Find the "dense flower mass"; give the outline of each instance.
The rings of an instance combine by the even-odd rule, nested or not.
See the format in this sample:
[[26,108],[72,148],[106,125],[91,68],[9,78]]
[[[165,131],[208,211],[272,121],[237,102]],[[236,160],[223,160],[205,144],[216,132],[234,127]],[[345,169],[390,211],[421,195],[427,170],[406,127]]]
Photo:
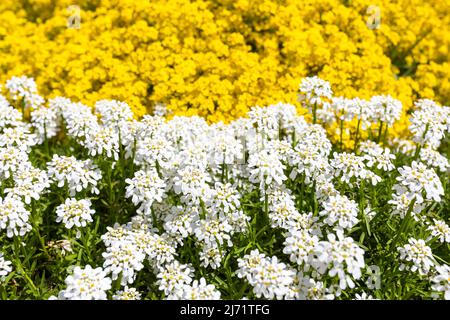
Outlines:
[[[8,81],[9,94],[0,97],[0,287],[5,298],[142,300],[149,299],[360,299],[449,298],[450,227],[447,222],[450,216],[449,107],[420,99],[411,115],[411,140],[399,139],[391,131],[404,105],[388,95],[379,95],[365,102],[367,110],[360,109],[361,102],[335,97],[328,82],[314,76],[301,80],[299,98],[312,115],[312,123],[288,103],[252,107],[247,115],[231,122],[210,124],[202,117],[147,115],[135,120],[129,104],[116,100],[100,100],[92,107],[61,97],[39,102],[33,79],[22,77]],[[330,116],[341,124],[338,140],[328,134]],[[353,144],[347,146],[340,137],[347,128]],[[421,112],[426,106],[433,107],[433,116],[426,116]],[[349,129],[350,121],[360,120],[354,131]]]
[[[449,1],[435,0],[375,0],[346,1],[334,0],[299,1],[251,0],[157,0],[147,1],[125,0],[29,0],[25,1],[3,0],[0,4],[0,64],[3,71],[0,80],[5,81],[12,76],[25,73],[34,76],[46,97],[61,95],[92,105],[101,99],[116,99],[128,102],[136,115],[141,116],[152,109],[159,114],[206,116],[209,121],[230,120],[243,116],[251,106],[272,104],[282,101],[295,104],[298,79],[314,73],[330,82],[337,97],[369,99],[373,92],[391,96],[408,105],[418,97],[431,98],[446,105],[450,100],[449,42],[450,6]],[[13,101],[23,96],[25,104],[36,106],[42,101],[35,93],[36,85],[18,76],[7,83]],[[385,112],[376,114],[381,122],[388,113],[399,117],[397,104],[383,97],[376,104],[388,106]],[[326,85],[317,87],[317,93],[326,99],[329,89]],[[406,128],[407,115],[403,113],[399,131]],[[316,84],[310,81],[301,87],[308,90]]]

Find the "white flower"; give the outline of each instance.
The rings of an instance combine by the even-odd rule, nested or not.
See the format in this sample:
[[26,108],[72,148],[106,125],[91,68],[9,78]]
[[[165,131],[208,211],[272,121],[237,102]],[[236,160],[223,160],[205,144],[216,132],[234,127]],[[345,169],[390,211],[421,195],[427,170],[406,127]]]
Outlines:
[[[0,252],[0,277],[3,277],[7,276],[12,270],[11,262],[7,260],[3,257],[3,253]],[[1,281],[1,278],[0,279]]]
[[216,247],[224,245],[231,247],[232,245],[231,239],[230,235],[233,229],[229,223],[224,218],[220,219],[214,219],[208,218],[203,220],[199,220],[197,225],[194,231],[195,236],[197,240],[203,242],[206,246],[211,247]]
[[21,167],[29,164],[28,156],[26,152],[15,147],[10,147],[4,148],[0,147],[0,180],[4,179],[8,179],[11,175],[17,172]]
[[44,193],[50,186],[49,178],[46,171],[34,167],[29,163],[27,162],[20,166],[19,166],[18,170],[14,173],[15,186],[20,188],[24,185],[25,189],[32,188],[34,193],[35,194],[40,195]]
[[382,95],[380,96],[375,96],[371,98],[370,103],[373,109],[373,122],[382,122],[391,126],[393,125],[395,121],[400,119],[402,110],[402,104],[400,101],[393,98],[389,95],[386,96]]
[[334,114],[336,120],[347,121],[351,121],[355,116],[357,111],[355,107],[352,99],[348,99],[343,97],[333,97],[330,105],[330,109]]
[[237,139],[231,133],[225,132],[212,133],[212,141],[210,142],[208,155],[209,163],[212,167],[224,165],[233,165],[239,163],[242,159],[244,155],[243,152],[243,146],[241,142]]
[[421,239],[417,240],[411,237],[406,244],[402,247],[397,248],[400,254],[400,259],[406,262],[408,264],[402,263],[400,266],[400,270],[410,270],[413,272],[417,272],[421,275],[425,275],[429,273],[431,268],[435,263],[432,254],[431,248],[426,245],[425,241]]
[[31,112],[31,123],[34,128],[38,138],[38,143],[42,143],[46,139],[52,138],[57,135],[59,128],[59,115],[56,109],[52,108],[41,107]]
[[118,290],[115,295],[112,296],[113,300],[140,300],[141,298],[141,293],[136,290],[136,288],[133,288],[126,286],[125,287],[123,290]]
[[262,150],[261,152],[255,153],[250,156],[248,162],[248,167],[250,171],[250,175],[249,180],[253,183],[260,183],[260,188],[263,192],[266,187],[271,185],[275,183],[282,186],[283,181],[287,179],[283,171],[285,167],[280,161],[277,154],[273,152],[269,152],[268,150]]
[[366,168],[366,166],[364,162],[365,158],[354,154],[345,152],[341,153],[333,152],[333,158],[330,163],[334,170],[334,176],[349,184],[350,186],[353,179],[351,178],[355,177],[356,181],[367,180],[371,181],[374,186],[382,179]]
[[93,269],[89,264],[84,268],[77,266],[73,269],[73,274],[69,276],[65,279],[66,289],[61,291],[59,294],[59,299],[66,300],[107,300],[106,291],[111,288],[111,279],[106,276],[106,273],[101,267]]
[[63,117],[66,122],[66,128],[68,132],[68,135],[74,138],[78,138],[77,141],[81,141],[80,139],[84,137],[93,131],[97,129],[99,125],[96,115],[92,114],[91,108],[80,103],[70,103],[70,105],[62,110]]
[[71,229],[73,226],[78,227],[85,227],[89,223],[93,221],[91,216],[96,212],[91,207],[91,201],[87,199],[78,200],[76,199],[70,198],[65,200],[65,203],[60,205],[56,208],[57,217],[56,222],[60,223],[60,222],[64,223],[64,224],[67,229]]
[[[406,192],[399,192],[399,194],[395,193],[392,195],[392,199],[387,202],[392,205],[393,209],[392,214],[397,214],[403,219],[406,215],[410,207],[412,200]],[[414,204],[410,214],[417,222],[420,217],[419,215],[424,208],[424,204],[414,203]]]
[[425,197],[426,200],[439,202],[441,201],[441,197],[444,193],[442,184],[439,178],[433,169],[428,169],[423,163],[412,161],[411,167],[405,166],[398,168],[398,170],[401,176],[397,177],[398,184],[394,186],[394,188],[398,194],[407,193],[409,199],[415,198],[418,203],[422,203]]
[[369,294],[369,295],[365,292],[360,293],[362,294],[355,294],[355,296],[354,300],[377,300],[379,299],[374,299],[372,295]]
[[131,109],[127,103],[115,100],[101,100],[96,102],[95,106],[95,110],[100,114],[102,121],[106,126],[117,126],[121,123],[132,120],[133,118],[133,113]]
[[422,148],[420,151],[420,160],[424,163],[425,163],[429,166],[435,168],[444,173],[448,171],[450,168],[450,164],[448,159],[437,151],[431,148]]
[[296,299],[301,300],[334,300],[335,297],[331,288],[326,287],[326,285],[321,281],[316,280],[308,276],[304,276],[300,273],[297,277],[299,278],[299,282],[296,286],[297,295]]
[[364,250],[357,245],[351,237],[344,237],[344,236],[341,230],[337,230],[336,234],[327,234],[328,241],[320,241],[316,249],[316,255],[311,264],[320,274],[324,274],[327,270],[330,277],[338,277],[340,289],[345,290],[347,287],[354,288],[355,286],[353,279],[360,279],[362,275],[361,269],[365,268],[364,259]]
[[7,235],[10,238],[14,236],[22,236],[31,230],[31,226],[28,222],[29,220],[30,212],[26,210],[23,202],[13,197],[7,197],[3,199],[0,196],[0,229],[6,229]]
[[240,195],[234,187],[229,183],[224,184],[216,181],[215,186],[211,205],[214,211],[216,210],[223,213],[228,214],[237,210],[240,206]]
[[423,99],[415,103],[416,111],[415,109],[410,120],[411,124],[409,128],[413,135],[413,141],[421,145],[427,145],[433,148],[438,148],[444,135],[446,131],[448,131],[447,123],[448,119],[448,115],[445,115],[445,109],[441,107],[431,100]]
[[360,150],[361,152],[365,153],[364,157],[367,161],[366,163],[368,167],[373,167],[374,165],[377,169],[385,171],[392,171],[395,167],[392,161],[395,160],[395,155],[391,153],[388,148],[382,148],[378,145],[370,141],[365,142],[361,143]]
[[160,271],[157,275],[158,280],[157,285],[159,286],[159,290],[163,291],[166,295],[170,295],[175,294],[179,291],[183,291],[184,284],[191,284],[192,278],[194,272],[188,265],[182,264],[175,260],[175,261],[165,265]]
[[220,300],[221,295],[220,291],[217,290],[213,284],[207,284],[205,279],[203,277],[199,280],[194,280],[191,285],[184,285],[182,289],[181,299],[192,300]]
[[23,123],[20,124],[22,125],[11,128],[4,128],[3,132],[0,136],[0,147],[4,147],[8,148],[11,147],[15,147],[21,150],[28,152],[32,146],[36,145],[37,141],[37,136],[30,132],[30,126]]
[[37,87],[35,82],[33,78],[29,78],[25,76],[17,77],[13,76],[11,79],[7,80],[5,87],[7,88],[12,99],[16,101],[21,100],[24,104],[25,107],[36,107],[43,103],[43,98],[37,95]]
[[163,266],[168,263],[174,261],[176,255],[177,255],[176,251],[176,247],[170,242],[168,236],[160,236],[155,233],[152,238],[146,251],[148,258],[152,263],[154,267],[158,268]]
[[153,108],[153,115],[162,117],[166,115],[169,111],[168,112],[167,106],[161,103],[156,103],[154,107]]
[[221,267],[223,258],[224,258],[225,253],[222,249],[222,251],[217,247],[213,247],[205,245],[204,244],[202,251],[201,250],[199,254],[202,267],[206,267],[210,266],[213,269],[217,269]]
[[239,269],[236,271],[236,275],[240,278],[247,278],[248,281],[251,281],[252,277],[252,273],[255,268],[263,263],[263,261],[266,257],[266,255],[262,253],[260,253],[258,249],[256,249],[249,252],[251,253],[244,256],[244,257],[237,260]]
[[133,204],[136,205],[141,204],[141,205],[137,213],[141,212],[146,215],[151,215],[151,208],[154,201],[161,202],[165,193],[165,188],[166,186],[163,180],[159,178],[158,174],[156,170],[152,168],[145,171],[140,170],[140,171],[135,172],[133,179],[126,179],[125,181],[128,185],[126,188],[126,192],[125,197],[129,198],[131,197]]
[[187,199],[192,199],[196,203],[200,198],[204,196],[204,191],[210,189],[207,184],[211,179],[208,173],[201,169],[194,167],[189,166],[182,169],[178,170],[177,176],[174,177],[173,182],[173,189],[176,194],[181,194],[187,197]]
[[243,259],[238,259],[238,264],[240,268],[237,270],[238,277],[246,277],[247,280],[252,287],[257,298],[263,297],[269,299],[281,299],[289,293],[289,288],[294,280],[295,272],[283,263],[278,262],[278,258],[275,256],[268,258],[261,254],[256,250],[253,250],[250,255],[246,255]]
[[318,237],[310,234],[309,230],[301,230],[297,231],[292,231],[287,235],[285,240],[284,245],[283,253],[290,255],[290,261],[294,262],[300,266],[303,264],[307,264],[312,256],[317,245],[319,241]]
[[89,189],[92,193],[97,194],[99,193],[97,186],[102,177],[101,172],[96,165],[93,164],[91,160],[77,160],[74,156],[67,157],[54,154],[51,162],[47,163],[48,169],[48,176],[54,183],[55,181],[60,189],[66,185],[68,186],[69,194],[72,198],[78,192],[80,192],[85,189]]
[[[319,137],[309,136],[305,140],[301,140],[295,147],[289,156],[289,164],[294,167],[289,177],[289,178],[293,180],[300,174],[305,174],[306,176],[305,183],[309,184],[311,180],[315,179],[319,176],[328,172],[330,168],[327,157],[328,148],[325,146],[326,150],[323,150]],[[326,146],[328,141],[322,139]]]
[[353,200],[348,199],[346,196],[337,195],[335,196],[330,196],[327,201],[322,204],[324,208],[318,215],[325,216],[324,222],[331,226],[335,226],[337,228],[350,229],[354,226],[359,222],[358,215],[358,207],[357,203]]
[[10,105],[6,98],[2,95],[0,95],[0,133],[4,128],[11,127],[19,126],[22,119],[22,114],[16,109],[11,106]]
[[303,78],[299,89],[300,90],[299,101],[304,102],[310,109],[312,104],[320,105],[328,99],[331,99],[332,95],[332,91],[329,82],[325,81],[321,79],[316,76],[311,77]]
[[436,266],[436,270],[437,274],[431,277],[432,287],[433,290],[439,293],[444,293],[444,299],[446,300],[450,300],[450,266],[446,265],[441,265],[443,266]]
[[89,155],[94,157],[98,155],[102,155],[107,157],[112,158],[117,161],[119,157],[119,137],[117,133],[112,128],[108,127],[97,126],[93,127],[91,131],[85,135],[85,141],[81,144],[88,149]]
[[450,243],[450,227],[442,220],[433,219],[434,223],[428,226],[427,230],[431,231],[431,235],[430,238],[434,237],[438,238],[440,242],[445,243],[443,242]]
[[194,224],[194,220],[198,220],[198,211],[196,207],[190,207],[184,208],[180,206],[176,206],[171,208],[170,212],[168,212],[164,219],[165,219],[164,228],[168,234],[180,241],[193,233]]
[[135,244],[125,241],[121,242],[115,242],[107,248],[106,252],[101,253],[105,260],[103,265],[104,269],[107,274],[111,273],[112,279],[115,280],[121,275],[121,284],[124,286],[134,282],[137,270],[138,272],[144,267],[143,262],[145,258],[145,255]]

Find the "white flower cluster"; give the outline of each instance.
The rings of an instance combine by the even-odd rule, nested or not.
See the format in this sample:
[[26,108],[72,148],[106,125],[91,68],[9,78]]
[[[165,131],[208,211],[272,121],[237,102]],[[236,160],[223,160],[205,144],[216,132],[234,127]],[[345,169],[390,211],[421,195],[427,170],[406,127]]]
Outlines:
[[0,252],[0,279],[3,277],[7,276],[12,270],[11,262],[7,260],[3,257],[3,253]]
[[[227,124],[220,123],[209,125],[203,118],[174,116],[170,121],[161,117],[162,111],[155,107],[155,115],[135,120],[128,104],[114,100],[101,100],[92,108],[60,97],[51,99],[47,107],[29,97],[37,92],[32,82],[23,78],[12,80],[7,87],[12,99],[25,101],[26,106],[31,108],[29,125],[22,121],[22,115],[0,94],[0,183],[5,185],[0,202],[0,229],[5,230],[8,237],[22,236],[31,230],[29,219],[32,206],[46,192],[60,191],[65,202],[56,207],[56,220],[68,228],[82,228],[91,222],[104,181],[119,171],[127,177],[121,186],[130,207],[136,206],[136,214],[127,222],[110,226],[101,237],[104,244],[102,268],[76,267],[66,281],[67,288],[59,294],[60,299],[107,299],[141,299],[141,288],[136,282],[138,273],[148,268],[155,275],[159,289],[167,299],[220,299],[221,293],[206,273],[198,274],[194,268],[196,264],[211,271],[230,266],[238,254],[236,275],[248,283],[256,298],[279,299],[335,299],[344,290],[352,290],[351,297],[370,298],[359,286],[365,266],[364,247],[357,242],[354,233],[365,230],[381,205],[363,202],[370,196],[364,192],[385,186],[382,177],[396,177],[393,194],[386,207],[404,219],[408,212],[418,221],[423,217],[428,224],[424,230],[427,241],[411,239],[399,250],[403,268],[432,276],[434,263],[428,241],[447,243],[450,239],[450,230],[445,221],[436,219],[431,222],[423,211],[443,199],[444,189],[435,169],[446,175],[450,167],[448,161],[437,149],[450,126],[448,109],[422,99],[412,117],[413,140],[386,141],[396,146],[398,153],[394,154],[386,145],[372,141],[359,141],[353,154],[334,147],[327,137],[327,131],[320,124],[309,124],[293,105],[280,103],[267,107],[252,107],[247,116]],[[314,77],[304,79],[300,87],[300,99],[322,122],[356,120],[362,131],[378,124],[380,136],[401,117],[402,104],[389,96],[376,96],[369,100],[333,97],[329,83]],[[53,153],[45,171],[31,165],[34,148],[57,135],[60,130],[87,159]],[[274,256],[271,245],[265,247],[255,241],[262,231],[271,229],[283,238],[280,250]],[[444,282],[445,270],[436,268],[440,276],[432,277],[436,292],[448,292]],[[416,161],[397,169],[395,163],[400,153],[411,155]],[[232,247],[243,238],[252,238],[248,247],[238,252]],[[192,249],[192,264],[186,262],[185,246]],[[116,281],[123,287],[110,293],[111,281]]]
[[48,175],[52,182],[56,183],[58,188],[61,188],[67,186],[69,195],[72,197],[84,190],[88,190],[95,194],[100,194],[97,185],[102,177],[101,171],[97,167],[91,160],[79,160],[72,156],[69,157],[65,156],[60,156],[54,153],[52,160],[47,164],[48,168]]
[[92,268],[89,264],[83,268],[77,266],[73,269],[73,273],[65,279],[66,288],[59,293],[58,297],[51,297],[51,299],[68,300],[107,300],[107,290],[111,289],[111,279],[107,277],[106,272],[101,268]]
[[417,240],[413,238],[409,238],[408,243],[401,247],[397,247],[400,254],[400,259],[406,262],[400,265],[400,270],[409,270],[413,272],[417,272],[421,275],[425,275],[429,273],[431,269],[435,264],[431,248],[427,246],[425,241],[421,239]]
[[24,104],[25,107],[30,108],[34,108],[38,107],[44,103],[44,99],[40,96],[39,96],[36,84],[33,78],[29,78],[25,76],[17,77],[13,76],[11,79],[7,80],[5,88],[6,87],[9,92],[11,98],[15,101],[19,101]]
[[320,105],[328,99],[332,99],[332,90],[329,82],[323,80],[316,76],[304,78],[301,83],[299,88],[300,92],[299,99],[300,101],[305,103],[305,105],[310,106],[315,104]]
[[31,112],[31,122],[37,136],[37,143],[39,144],[44,143],[45,139],[49,139],[57,135],[59,130],[60,122],[60,118],[58,114],[58,110],[55,110],[55,108],[39,107]]
[[165,188],[166,186],[163,180],[159,178],[157,171],[153,168],[143,171],[139,171],[135,172],[133,179],[126,179],[125,181],[128,185],[126,189],[126,198],[131,197],[134,205],[142,204],[141,205],[138,210],[138,213],[142,213],[146,215],[150,215],[153,202],[161,202],[165,193]]
[[433,101],[427,99],[423,99],[415,102],[415,111],[413,112],[410,120],[411,124],[409,128],[413,135],[413,141],[423,146],[427,146],[435,150],[439,147],[446,132],[450,132],[450,107],[442,107]]
[[432,287],[432,289],[436,292],[436,296],[438,297],[440,292],[440,294],[444,293],[444,299],[446,300],[450,300],[450,266],[446,265],[441,265],[443,266],[436,266],[436,273],[435,275],[431,277]]
[[30,213],[25,207],[24,203],[16,198],[12,197],[7,197],[3,199],[0,196],[0,229],[6,230],[8,237],[18,236],[22,236],[31,230],[31,226],[28,221],[29,219]]
[[115,295],[112,296],[113,300],[140,300],[141,298],[141,293],[134,288],[133,288],[126,286],[125,287],[123,290],[118,290]]
[[71,198],[66,199],[65,203],[60,205],[56,209],[56,213],[57,215],[56,222],[62,222],[68,230],[75,226],[76,228],[84,227],[90,222],[92,222],[92,216],[95,212],[95,210],[91,209],[91,201],[87,199],[78,200]]
[[253,291],[258,299],[262,297],[269,299],[283,299],[288,294],[290,285],[294,282],[294,277],[295,273],[293,269],[286,265],[285,263],[279,262],[277,256],[268,257],[257,250],[253,250],[250,254],[246,255],[241,259],[238,259],[238,265],[237,276],[240,278],[245,278],[253,288]]
[[299,100],[310,112],[314,113],[310,106],[316,107],[317,118],[324,124],[328,124],[334,121],[340,123],[356,120],[361,129],[366,129],[373,125],[377,125],[382,129],[384,125],[391,128],[395,121],[400,119],[402,111],[402,103],[389,95],[384,95],[374,96],[369,100],[365,100],[358,98],[349,99],[342,97],[332,97],[332,92],[329,83],[316,77],[310,77],[303,80],[300,86],[300,91]]
[[413,161],[411,166],[405,166],[398,168],[400,175],[396,178],[398,182],[394,187],[395,193],[392,204],[398,208],[400,204],[395,202],[395,197],[404,197],[408,203],[412,203],[413,199],[418,204],[423,204],[424,202],[431,201],[440,202],[441,198],[444,194],[444,190],[441,182],[438,176],[432,168],[428,168],[424,163]]

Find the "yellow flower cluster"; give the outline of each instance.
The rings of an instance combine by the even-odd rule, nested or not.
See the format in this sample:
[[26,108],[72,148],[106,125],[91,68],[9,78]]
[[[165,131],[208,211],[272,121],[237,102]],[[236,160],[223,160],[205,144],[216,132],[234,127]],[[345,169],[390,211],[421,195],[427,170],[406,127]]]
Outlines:
[[[427,97],[446,105],[450,100],[450,2],[439,0],[153,0],[1,0],[0,8],[0,83],[14,75],[27,75],[35,78],[41,93],[48,98],[61,95],[90,104],[100,99],[112,98],[129,102],[137,116],[150,112],[156,103],[164,103],[174,115],[198,115],[206,117],[208,121],[227,121],[245,114],[251,106],[272,104],[281,101],[298,105],[296,99],[300,80],[305,76],[316,75],[330,82],[336,95],[367,98],[375,94],[390,94],[403,102],[408,109],[416,98]],[[399,132],[406,126],[406,116],[397,128]]]

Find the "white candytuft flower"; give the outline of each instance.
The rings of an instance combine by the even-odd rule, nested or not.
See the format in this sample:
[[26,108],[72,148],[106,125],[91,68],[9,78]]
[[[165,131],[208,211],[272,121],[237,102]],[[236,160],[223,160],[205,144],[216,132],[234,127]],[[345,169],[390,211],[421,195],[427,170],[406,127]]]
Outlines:
[[65,281],[66,285],[66,289],[62,290],[59,294],[58,299],[63,300],[106,300],[107,298],[106,291],[111,288],[111,279],[106,276],[106,273],[101,267],[93,269],[89,264],[84,268],[77,266],[73,269],[73,273],[67,277]]
[[31,112],[31,123],[35,130],[38,139],[38,143],[42,143],[46,139],[52,138],[57,135],[59,128],[59,115],[55,109],[51,108],[41,107]]
[[450,227],[442,220],[433,219],[433,223],[428,226],[427,230],[431,232],[430,238],[437,237],[441,243],[447,242],[445,243],[450,243]]
[[384,124],[388,124],[388,126],[392,126],[396,120],[400,120],[402,109],[402,104],[400,101],[393,98],[389,95],[386,96],[383,95],[379,96],[375,96],[371,98],[370,103],[372,105],[373,111],[372,118],[373,116],[373,122],[383,122]]
[[258,299],[262,297],[269,299],[281,299],[287,295],[288,295],[290,286],[294,280],[295,273],[292,269],[281,262],[278,262],[278,258],[275,256],[268,258],[263,254],[259,254],[259,250],[254,250],[248,255],[246,255],[238,260],[239,269],[237,271],[237,275],[241,278],[245,277],[249,284],[253,287],[253,291]]
[[337,277],[340,289],[344,290],[348,287],[353,289],[355,286],[353,279],[357,280],[361,278],[362,274],[361,270],[365,267],[364,258],[364,250],[359,247],[354,241],[353,238],[344,236],[342,230],[337,230],[335,235],[331,233],[327,235],[328,241],[320,241],[316,249],[316,255],[311,264],[321,275],[327,272],[330,277]]
[[167,295],[177,295],[182,296],[183,286],[191,283],[193,274],[193,270],[188,265],[182,264],[181,265],[178,261],[174,261],[161,268],[159,273],[157,275],[158,280],[157,285],[159,286],[159,290],[163,291]]
[[346,196],[337,195],[335,196],[330,196],[327,201],[322,204],[324,208],[319,214],[322,216],[325,216],[324,222],[330,226],[335,226],[335,228],[346,229],[350,229],[354,226],[359,222],[358,215],[358,207],[357,203],[353,200],[348,199]]
[[11,262],[7,260],[3,257],[3,253],[0,252],[0,281],[1,283],[1,278],[7,276],[12,270]]
[[431,248],[426,245],[425,241],[421,239],[417,240],[413,238],[409,238],[408,243],[401,247],[396,248],[400,254],[400,259],[404,261],[404,263],[400,264],[400,270],[409,270],[413,272],[417,272],[421,275],[425,275],[429,273],[431,269],[435,264],[432,254]]
[[0,198],[0,229],[6,230],[7,233],[7,237],[11,238],[14,236],[22,236],[31,230],[31,226],[28,221],[29,221],[30,212],[25,209],[24,203],[16,198],[7,196],[6,198]]
[[324,102],[332,98],[332,91],[329,82],[323,80],[316,76],[308,77],[303,79],[301,83],[299,88],[300,92],[299,97],[298,96],[299,101],[304,103],[310,108],[311,108],[310,104],[315,104],[320,105]]
[[446,265],[441,265],[443,266],[436,266],[436,275],[432,276],[431,279],[432,285],[432,289],[436,292],[435,296],[440,296],[438,295],[444,293],[444,299],[446,300],[450,300],[450,266]]
[[153,168],[144,171],[140,170],[140,171],[135,172],[133,179],[126,179],[125,181],[128,185],[126,188],[126,197],[131,199],[134,205],[141,205],[139,209],[138,208],[138,213],[142,213],[146,215],[151,215],[151,209],[153,202],[161,202],[165,194],[165,188],[166,186],[164,182],[158,175],[157,171]]
[[397,169],[402,176],[397,177],[398,184],[394,186],[394,190],[396,190],[397,194],[401,194],[406,193],[409,199],[415,199],[417,203],[421,203],[426,200],[439,202],[441,201],[441,197],[444,193],[442,184],[438,176],[433,169],[429,169],[423,163],[419,162],[413,161],[411,166],[404,166]]
[[136,276],[136,272],[140,271],[144,267],[143,262],[145,258],[144,252],[136,245],[130,242],[125,241],[112,243],[102,255],[105,260],[103,266],[106,273],[111,274],[112,280],[116,280],[121,274],[121,284],[124,286],[133,283]]
[[248,166],[250,171],[250,175],[249,180],[253,183],[259,183],[260,189],[262,192],[269,186],[275,184],[281,185],[283,181],[287,179],[283,171],[285,167],[280,161],[277,154],[273,152],[266,150],[262,150],[262,151],[251,155],[248,161]]
[[48,169],[48,175],[52,182],[56,182],[59,188],[66,186],[68,187],[69,194],[72,198],[77,193],[86,189],[95,194],[99,193],[97,186],[102,177],[101,172],[92,162],[91,160],[78,160],[74,157],[61,156],[54,154],[51,162],[47,163]]
[[207,284],[205,279],[203,277],[199,280],[194,280],[191,285],[184,285],[181,291],[177,294],[182,297],[178,297],[174,294],[168,297],[168,299],[175,299],[179,298],[185,300],[220,300],[221,295],[220,291],[217,290],[213,284]]
[[89,223],[93,221],[91,216],[96,212],[91,207],[91,201],[87,199],[78,200],[76,199],[70,198],[65,200],[65,203],[60,205],[56,208],[57,217],[55,221],[59,223],[62,222],[68,230],[75,226],[76,228],[85,227]]
[[126,286],[125,287],[123,290],[118,290],[115,295],[112,296],[113,300],[141,300],[141,293],[136,290],[136,288],[133,288]]

